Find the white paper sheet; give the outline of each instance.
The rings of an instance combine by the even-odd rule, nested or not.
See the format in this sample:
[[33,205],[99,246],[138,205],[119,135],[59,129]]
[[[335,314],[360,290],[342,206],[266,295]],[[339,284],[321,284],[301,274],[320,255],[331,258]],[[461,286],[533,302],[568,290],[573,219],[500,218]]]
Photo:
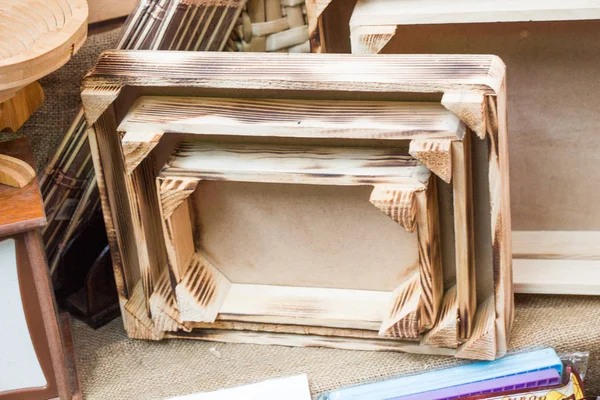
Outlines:
[[192,394],[168,399],[169,400],[269,400],[311,400],[309,388],[307,374],[269,380],[253,384],[228,389],[224,389],[212,392]]
[[0,318],[5,328],[0,330],[0,392],[10,391],[21,389],[47,386],[47,382],[40,365],[31,340],[22,303],[17,270],[15,241],[11,239],[0,241],[0,304],[2,304],[2,314]]

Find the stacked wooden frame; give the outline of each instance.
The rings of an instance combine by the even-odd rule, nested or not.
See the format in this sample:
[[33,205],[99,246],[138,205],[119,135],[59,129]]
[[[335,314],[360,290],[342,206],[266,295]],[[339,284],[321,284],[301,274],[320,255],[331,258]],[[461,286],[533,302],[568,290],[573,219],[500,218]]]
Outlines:
[[491,359],[505,354],[513,313],[504,63],[495,56],[317,56],[248,54],[232,57],[225,53],[122,52],[105,52],[82,84],[82,96],[110,245],[125,326],[130,337],[146,339],[180,338],[371,350],[389,350],[451,355],[464,358]]
[[[223,49],[238,18],[245,4],[244,0],[234,1],[224,4],[209,0],[141,0],[124,25],[121,36],[116,45],[116,49],[151,50],[219,51]],[[52,274],[55,274],[64,251],[76,232],[99,210],[99,197],[87,140],[87,128],[82,110],[75,118],[54,156],[46,168],[41,181],[41,185],[48,223],[43,232],[43,236]]]

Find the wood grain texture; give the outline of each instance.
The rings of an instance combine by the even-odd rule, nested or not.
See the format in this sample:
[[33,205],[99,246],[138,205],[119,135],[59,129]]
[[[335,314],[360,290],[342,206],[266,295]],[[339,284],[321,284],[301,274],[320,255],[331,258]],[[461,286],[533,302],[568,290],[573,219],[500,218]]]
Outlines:
[[[441,140],[425,139],[417,140],[415,139],[410,141],[409,154],[421,162],[431,171],[446,182],[450,183],[452,176],[452,158],[450,149],[452,141],[450,140]],[[462,137],[464,136],[464,131]]]
[[195,322],[213,322],[216,318],[228,294],[231,284],[223,274],[208,261],[205,257],[198,253],[194,253],[191,259],[186,271],[181,280],[176,287],[175,292],[181,320]]
[[[362,185],[388,184],[409,189],[424,189],[429,178],[429,170],[418,165],[416,161],[400,150],[371,148],[300,146],[282,145],[220,144],[208,142],[183,142],[160,173],[160,178],[170,178],[185,185],[184,178],[249,182],[291,183],[304,184]],[[163,181],[160,191],[167,190],[167,194],[173,192],[169,188],[175,184]]]
[[390,186],[379,185],[374,187],[369,199],[370,203],[379,209],[393,220],[405,228],[409,232],[414,232],[416,223],[416,217],[417,211],[415,189],[397,188]]
[[449,138],[463,138],[465,125],[452,113],[438,103],[418,102],[320,100],[262,99],[239,99],[195,97],[155,96],[141,96],[131,107],[119,126],[119,131],[152,134],[159,132],[174,132],[200,134],[243,135],[278,137],[336,138],[396,140],[414,138],[430,139]]
[[394,36],[396,32],[396,25],[379,25],[367,26],[363,25],[359,26],[350,25],[351,37],[351,46],[353,54],[376,54],[383,50],[385,46]]
[[455,250],[456,281],[457,290],[458,336],[460,340],[469,339],[477,305],[475,255],[472,171],[471,155],[472,155],[470,143],[471,139],[469,131],[462,141],[452,142],[453,176],[452,180]]
[[28,185],[36,177],[36,173],[30,165],[19,159],[8,155],[0,154],[0,184],[2,184],[18,188],[22,188]]
[[[112,171],[125,171],[124,162],[119,138],[116,134],[116,120],[112,106],[97,120],[93,127],[88,130],[88,137],[93,161],[96,172],[104,220],[111,252],[113,268],[123,316],[125,312],[124,307],[139,280],[139,266],[137,256],[136,244],[131,240],[134,236],[132,229],[132,221],[124,174],[113,174]],[[127,328],[127,322],[124,316],[124,323]]]
[[175,332],[179,330],[189,331],[187,325],[181,322],[181,318],[174,293],[172,289],[168,268],[164,268],[160,276],[155,285],[154,291],[150,298],[150,309],[152,321],[154,322],[154,328],[159,331],[170,332]]
[[422,331],[422,324],[420,316],[420,312],[422,296],[421,279],[420,274],[416,274],[393,291],[390,310],[386,315],[381,325],[379,332],[379,336],[387,336],[408,339],[418,339]]
[[196,329],[189,333],[179,332],[166,334],[164,338],[176,338],[197,339],[207,341],[233,343],[249,343],[267,345],[279,345],[297,347],[318,347],[364,351],[388,351],[405,352],[417,354],[428,354],[448,356],[455,356],[457,350],[453,349],[426,347],[420,346],[417,341],[378,339],[370,339],[351,337],[335,337],[310,334],[259,332],[240,330],[230,330]]
[[486,121],[487,117],[486,112],[486,104],[483,93],[471,93],[459,92],[457,93],[445,93],[441,102],[444,107],[450,111],[451,111],[474,132],[475,132],[480,139],[485,139],[486,135]]
[[133,290],[130,297],[123,308],[124,312],[122,315],[125,328],[130,338],[149,340],[160,340],[165,337],[165,333],[156,329],[154,323],[148,314],[146,298],[141,280]]
[[0,104],[0,131],[7,130],[16,132],[41,105],[44,99],[44,93],[42,88],[38,82],[35,81],[20,89],[13,96]]
[[424,329],[431,329],[436,320],[443,295],[443,279],[442,262],[440,248],[440,238],[438,207],[437,192],[437,186],[435,182],[435,177],[432,175],[426,190],[423,190],[416,193],[417,210],[417,230],[419,254],[421,289],[420,316],[422,319],[422,325]]
[[58,2],[41,2],[34,0],[13,0],[3,2],[1,10],[3,15],[3,23],[0,27],[0,36],[2,36],[2,46],[0,46],[0,103],[14,96],[17,91],[63,66],[82,45],[87,35],[87,26],[86,21],[88,13],[87,1],[83,0],[69,0]]
[[312,90],[323,93],[329,91],[343,92],[396,93],[408,92],[433,93],[462,90],[495,93],[501,88],[506,67],[498,57],[483,55],[398,55],[383,57],[371,55],[318,54],[307,58],[300,54],[262,54],[244,53],[232,57],[227,53],[181,52],[107,51],[101,55],[95,67],[87,74],[82,83],[82,98],[88,121],[93,123],[96,107],[88,102],[86,93],[126,86],[159,87],[193,87],[198,88],[259,90],[264,89],[292,94],[300,90]]
[[193,193],[197,186],[199,179],[195,178],[167,178],[158,180],[159,187],[158,187],[162,212],[162,216],[165,220],[171,217],[174,211]]
[[[11,235],[41,227],[47,222],[42,204],[42,200],[37,179],[34,179],[32,183],[23,188],[14,187],[0,184],[0,208],[2,211],[0,214],[0,237]],[[14,140],[0,143],[0,155],[13,157],[25,163],[31,167],[33,164],[33,159],[27,139],[22,138]]]
[[[175,209],[169,217],[164,219],[163,230],[169,269],[173,288],[181,281],[186,273],[188,268],[191,264],[191,260],[194,255],[195,248],[191,220],[189,201],[186,199]],[[162,214],[164,217],[164,210]]]
[[455,285],[446,291],[443,298],[437,320],[433,328],[429,331],[425,333],[421,339],[421,345],[426,346],[450,348],[457,348],[459,343],[458,329],[459,317],[457,312],[458,308],[457,286]]
[[464,344],[460,346],[456,354],[456,358],[462,358],[486,360],[492,360],[496,358],[497,354],[498,339],[496,336],[497,331],[496,324],[496,314],[493,296],[480,305],[479,304],[473,325],[473,330],[470,338]]
[[130,132],[125,134],[122,140],[122,145],[125,162],[126,173],[131,174],[135,169],[150,153],[156,146],[162,137],[162,133],[148,133],[150,134],[134,132]]

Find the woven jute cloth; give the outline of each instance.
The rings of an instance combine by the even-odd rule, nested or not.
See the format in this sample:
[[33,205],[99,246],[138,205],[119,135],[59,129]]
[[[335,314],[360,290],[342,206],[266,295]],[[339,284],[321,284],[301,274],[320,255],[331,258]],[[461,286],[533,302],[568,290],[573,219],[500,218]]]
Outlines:
[[[149,400],[246,384],[270,378],[307,373],[313,394],[349,385],[456,365],[458,361],[451,358],[386,352],[370,352],[312,348],[296,348],[276,346],[214,343],[183,339],[152,342],[128,339],[122,327],[122,322],[119,318],[96,332],[79,322],[74,323],[75,346],[84,394],[87,400]],[[515,323],[510,346],[510,351],[521,351],[551,346],[560,352],[590,351],[590,362],[585,380],[588,394],[600,394],[600,297],[550,296],[516,295]]]
[[[308,373],[312,392],[317,393],[344,386],[455,365],[459,362],[450,358],[396,353],[349,351],[327,349],[215,343],[187,340],[171,340],[160,342],[149,342],[128,339],[119,319],[96,331],[77,321],[73,324],[75,347],[83,392],[87,400],[148,400],[251,383],[270,378],[302,373]],[[551,346],[561,352],[589,351],[591,356],[586,382],[589,394],[600,394],[600,297],[546,296],[522,296],[516,298],[515,322],[511,342],[512,352]],[[46,96],[45,102],[18,134],[0,134],[0,141],[25,135],[30,138],[39,171],[46,165],[71,123],[80,106],[79,82],[102,50],[110,48],[116,41],[120,28],[101,33],[90,35],[85,45],[65,67],[41,80]]]

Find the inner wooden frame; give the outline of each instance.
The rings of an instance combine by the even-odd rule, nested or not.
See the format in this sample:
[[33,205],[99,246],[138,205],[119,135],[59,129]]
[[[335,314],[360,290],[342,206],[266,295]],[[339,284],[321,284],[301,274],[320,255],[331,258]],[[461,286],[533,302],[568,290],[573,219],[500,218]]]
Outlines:
[[[435,293],[441,282],[441,260],[438,246],[439,236],[436,184],[428,170],[402,151],[394,150],[332,147],[253,145],[220,145],[213,143],[184,143],[170,160],[157,179],[169,266],[182,322],[214,322],[218,315],[247,316],[250,322],[264,322],[263,316],[288,318],[294,324],[303,324],[308,319],[318,326],[378,330],[380,335],[398,338],[417,339],[424,329],[430,329],[435,322],[440,294]],[[412,245],[418,247],[417,269],[411,260],[398,260],[399,270],[410,268],[413,272],[401,273],[406,277],[393,292],[322,287],[306,287],[231,283],[195,244],[199,230],[195,226],[192,208],[198,184],[202,180],[211,180],[265,183],[288,183],[311,185],[373,186],[369,202],[417,237]]]
[[[129,198],[128,183],[142,178],[147,159],[129,177],[119,175],[125,171],[123,153],[116,127],[136,97],[142,94],[171,94],[251,97],[255,95],[315,98],[393,99],[404,93],[449,93],[460,91],[469,94],[483,94],[486,100],[479,108],[485,117],[489,98],[494,115],[490,138],[490,186],[497,189],[490,191],[493,264],[494,294],[490,307],[481,307],[475,318],[474,330],[488,338],[486,352],[477,351],[472,354],[403,343],[383,344],[375,340],[351,340],[346,337],[333,341],[317,332],[296,341],[298,332],[257,333],[243,332],[236,334],[226,329],[211,333],[199,331],[185,337],[198,337],[202,339],[297,345],[331,345],[344,348],[422,352],[480,358],[504,355],[512,321],[512,278],[510,270],[510,224],[510,211],[508,205],[504,64],[495,56],[443,56],[433,55],[376,57],[314,56],[310,60],[292,55],[260,55],[246,54],[233,58],[219,53],[167,54],[136,52],[106,52],[84,82],[82,96],[90,129],[90,140],[95,167],[99,176],[99,185],[125,323],[131,337],[156,338],[149,330],[154,323],[142,314],[129,312],[145,309],[139,271],[143,271],[132,239],[136,237],[136,222],[127,204],[139,204],[139,198]],[[485,347],[479,336],[462,345],[464,349]],[[436,63],[436,74],[421,66]],[[179,334],[166,333],[160,337],[183,337]],[[193,66],[194,76],[187,72],[187,65]],[[151,283],[159,288],[163,274],[161,278]],[[282,68],[287,72],[280,76]]]

